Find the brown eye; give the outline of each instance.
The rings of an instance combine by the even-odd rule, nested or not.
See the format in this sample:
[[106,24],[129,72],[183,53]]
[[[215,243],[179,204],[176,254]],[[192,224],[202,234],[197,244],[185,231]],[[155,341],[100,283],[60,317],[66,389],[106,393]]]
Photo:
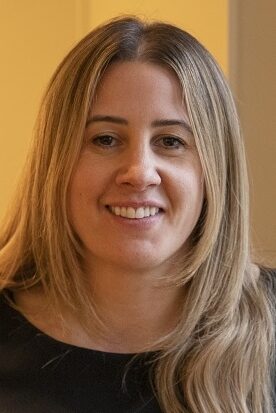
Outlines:
[[166,149],[178,149],[182,148],[186,146],[185,142],[183,141],[179,138],[172,136],[163,136],[165,137],[161,137],[157,142],[157,144],[165,148]]
[[112,147],[116,145],[116,140],[113,136],[109,135],[100,135],[102,136],[98,136],[92,140],[93,144],[98,145],[96,146],[108,147]]

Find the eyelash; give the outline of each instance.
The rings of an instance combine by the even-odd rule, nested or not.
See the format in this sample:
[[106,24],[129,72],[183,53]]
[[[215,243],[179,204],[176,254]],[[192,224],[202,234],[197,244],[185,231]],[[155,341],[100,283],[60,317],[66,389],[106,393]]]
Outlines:
[[107,148],[115,146],[113,145],[103,145],[100,141],[101,139],[108,138],[112,138],[114,140],[116,139],[112,136],[107,134],[106,135],[102,135],[98,136],[93,139],[92,138],[92,143],[98,146],[100,146],[104,148]]
[[167,149],[179,149],[180,146],[186,147],[186,143],[181,139],[177,137],[168,135],[169,136],[162,136],[158,139],[167,140],[168,143],[168,140],[172,142],[172,141],[177,142],[177,146],[173,146],[169,145],[167,146],[163,146]]
[[[166,150],[171,149],[179,149],[180,147],[181,146],[186,147],[186,143],[181,139],[177,137],[168,135],[164,135],[166,136],[161,136],[158,140],[168,140],[172,141],[177,142],[177,146],[170,145],[166,146],[163,146]],[[93,139],[92,138],[92,143],[105,149],[107,149],[116,146],[116,144],[114,145],[106,145],[101,142],[100,141],[107,138],[112,138],[110,139],[117,140],[111,135],[109,135],[107,134],[105,135],[98,136]],[[155,143],[156,146],[160,146],[159,145]]]

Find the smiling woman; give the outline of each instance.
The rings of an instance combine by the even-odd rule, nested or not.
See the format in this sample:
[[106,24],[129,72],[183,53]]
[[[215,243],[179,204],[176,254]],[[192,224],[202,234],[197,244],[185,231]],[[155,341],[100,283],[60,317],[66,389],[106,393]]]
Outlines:
[[248,195],[245,155],[236,112],[230,91],[216,62],[198,41],[179,28],[163,23],[146,23],[132,16],[113,20],[91,32],[69,54],[54,73],[44,97],[38,118],[35,138],[15,197],[0,235],[0,277],[1,282],[0,317],[0,401],[5,410],[17,413],[37,412],[124,413],[132,412],[165,413],[272,413],[274,342],[274,273],[252,263],[249,246]]
[[154,280],[167,273],[170,266],[169,261],[176,261],[178,255],[182,256],[190,235],[199,218],[203,201],[203,176],[198,154],[188,121],[188,115],[183,103],[179,83],[175,75],[167,69],[154,64],[136,61],[115,63],[104,73],[89,115],[89,120],[86,126],[84,145],[77,165],[72,177],[69,192],[69,218],[75,231],[79,236],[85,248],[87,262],[91,263],[91,279],[95,280],[98,274],[100,281],[107,265],[112,265],[113,273],[116,267],[121,271],[140,272],[138,276],[142,280],[142,270]]

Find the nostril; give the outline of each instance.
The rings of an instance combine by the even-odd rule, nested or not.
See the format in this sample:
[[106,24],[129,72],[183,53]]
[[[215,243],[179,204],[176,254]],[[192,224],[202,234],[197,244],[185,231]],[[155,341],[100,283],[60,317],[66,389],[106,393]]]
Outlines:
[[161,181],[159,174],[154,167],[147,167],[145,164],[137,166],[136,164],[131,166],[124,171],[120,171],[116,177],[116,181],[117,185],[130,186],[137,189],[137,190],[142,191],[146,189],[147,187],[152,186],[160,185]]

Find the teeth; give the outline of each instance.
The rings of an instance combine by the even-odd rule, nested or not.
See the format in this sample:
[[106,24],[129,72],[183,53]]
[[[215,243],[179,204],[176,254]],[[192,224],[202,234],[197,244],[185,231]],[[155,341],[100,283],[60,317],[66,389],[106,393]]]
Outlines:
[[153,216],[154,216],[156,212],[156,208],[154,207],[150,207],[150,215]]
[[135,214],[135,218],[144,218],[145,214],[145,209],[141,207],[137,209],[136,208]]
[[116,215],[120,215],[121,211],[121,208],[120,207],[116,207],[112,209],[113,213],[114,211]]
[[132,207],[121,207],[117,206],[113,207],[113,206],[109,208],[114,215],[125,217],[131,219],[141,219],[147,217],[156,215],[159,211],[159,207],[150,207],[148,206],[144,207],[140,207],[136,209]]
[[144,216],[146,217],[150,216],[150,208],[148,207],[147,206],[144,210]]
[[130,207],[129,206],[126,210],[126,217],[129,218],[135,218],[135,209]]

